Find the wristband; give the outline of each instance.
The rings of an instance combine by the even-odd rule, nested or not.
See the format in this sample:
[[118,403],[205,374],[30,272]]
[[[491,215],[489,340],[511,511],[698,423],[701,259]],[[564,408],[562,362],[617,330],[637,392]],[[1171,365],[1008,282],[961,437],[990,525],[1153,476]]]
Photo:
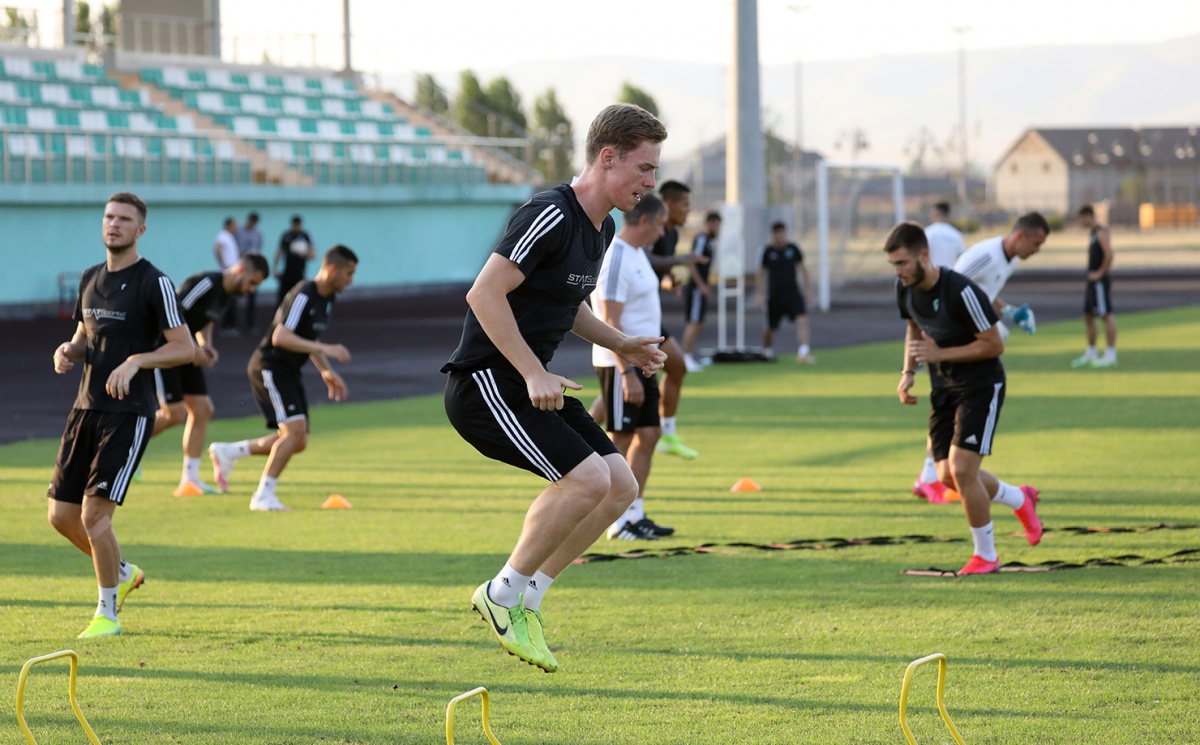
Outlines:
[[915,377],[915,370],[902,370],[901,373],[903,375],[914,375]]

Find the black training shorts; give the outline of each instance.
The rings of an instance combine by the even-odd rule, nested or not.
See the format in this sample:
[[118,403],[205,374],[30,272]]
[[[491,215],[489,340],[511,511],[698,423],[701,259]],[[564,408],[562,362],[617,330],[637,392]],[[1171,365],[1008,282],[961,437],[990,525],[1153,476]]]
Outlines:
[[606,407],[606,431],[611,432],[633,433],[640,428],[661,426],[659,408],[660,392],[657,375],[647,378],[639,372],[637,377],[645,395],[641,404],[633,404],[624,400],[625,385],[629,382],[630,375],[619,374],[616,367],[595,367]]
[[604,456],[619,452],[577,399],[565,395],[563,409],[556,411],[545,411],[535,408],[531,402],[524,379],[513,369],[489,368],[471,373],[450,373],[444,397],[447,416],[454,427],[463,438],[485,456],[531,472],[550,481],[558,481],[594,453]]
[[767,302],[767,318],[768,328],[773,331],[778,329],[782,319],[786,317],[790,321],[794,322],[798,316],[806,315],[806,305],[803,296],[799,294],[788,294],[779,297],[771,296]]
[[130,412],[112,412],[83,409],[72,409],[63,435],[47,497],[62,502],[82,504],[85,496],[103,497],[122,505],[130,483],[149,441],[152,427],[149,418]]
[[166,405],[183,401],[185,395],[207,396],[208,392],[203,368],[190,364],[169,368],[160,368],[154,370],[157,397],[160,405]]
[[1111,298],[1111,278],[1106,274],[1102,279],[1096,282],[1087,282],[1085,293],[1084,308],[1085,315],[1104,317],[1113,313]]
[[988,387],[964,388],[939,387],[932,390],[930,395],[931,407],[929,426],[932,457],[939,462],[948,458],[951,445],[986,456],[991,454],[992,442],[1005,396],[1005,381],[999,381]]
[[255,401],[266,422],[266,428],[276,430],[280,424],[307,417],[307,400],[300,372],[288,367],[266,367],[262,368],[251,366],[248,373]]
[[707,297],[696,285],[690,284],[685,285],[683,293],[684,303],[685,318],[688,323],[702,323],[705,319],[707,304]]

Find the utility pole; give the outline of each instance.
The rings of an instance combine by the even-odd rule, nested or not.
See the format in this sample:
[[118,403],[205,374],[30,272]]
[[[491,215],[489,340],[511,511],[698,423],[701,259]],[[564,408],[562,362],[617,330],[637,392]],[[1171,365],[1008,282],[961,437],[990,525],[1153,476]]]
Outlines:
[[787,9],[796,14],[797,23],[794,68],[795,139],[792,160],[793,182],[793,234],[797,241],[801,241],[804,228],[803,191],[804,184],[803,163],[803,112],[802,79],[802,53],[803,47],[801,33],[803,27],[801,17],[804,12],[811,9],[811,5],[788,4]]
[[352,71],[351,48],[350,13],[350,0],[343,0],[343,20],[344,24],[343,31],[344,63],[344,69],[346,73]]
[[959,128],[960,172],[958,182],[958,195],[961,209],[966,216],[972,212],[967,187],[968,169],[967,140],[966,76],[965,37],[973,28],[965,25],[951,28],[959,37],[958,69],[959,95]]

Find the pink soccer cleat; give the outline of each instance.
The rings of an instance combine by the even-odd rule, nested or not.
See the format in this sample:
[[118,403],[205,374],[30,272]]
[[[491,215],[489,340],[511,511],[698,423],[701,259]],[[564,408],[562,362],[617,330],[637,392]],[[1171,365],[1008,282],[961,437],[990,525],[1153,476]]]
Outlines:
[[946,497],[947,487],[940,482],[934,482],[930,483],[918,483],[916,488],[919,490],[919,495],[923,497],[931,504],[944,504],[948,501]]
[[957,572],[957,576],[977,574],[987,574],[999,572],[999,563],[998,558],[992,562],[984,559],[978,555],[973,555],[968,563],[961,569]]
[[1020,489],[1026,497],[1022,506],[1013,512],[1023,525],[1028,544],[1035,546],[1039,543],[1043,533],[1043,527],[1041,521],[1036,512],[1036,505],[1039,499],[1039,491],[1031,486],[1021,486]]

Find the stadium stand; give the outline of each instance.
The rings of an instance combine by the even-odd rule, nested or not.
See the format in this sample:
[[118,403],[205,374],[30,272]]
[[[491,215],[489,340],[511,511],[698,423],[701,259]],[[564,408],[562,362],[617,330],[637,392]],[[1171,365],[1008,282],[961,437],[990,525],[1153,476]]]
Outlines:
[[454,146],[426,125],[414,125],[393,106],[359,88],[355,81],[317,70],[294,71],[208,63],[200,67],[132,62],[132,69],[112,70],[83,62],[68,53],[57,59],[34,58],[11,46],[0,52],[0,183],[258,183],[363,185],[420,184],[467,186],[489,180],[489,170],[476,161],[469,149]]

